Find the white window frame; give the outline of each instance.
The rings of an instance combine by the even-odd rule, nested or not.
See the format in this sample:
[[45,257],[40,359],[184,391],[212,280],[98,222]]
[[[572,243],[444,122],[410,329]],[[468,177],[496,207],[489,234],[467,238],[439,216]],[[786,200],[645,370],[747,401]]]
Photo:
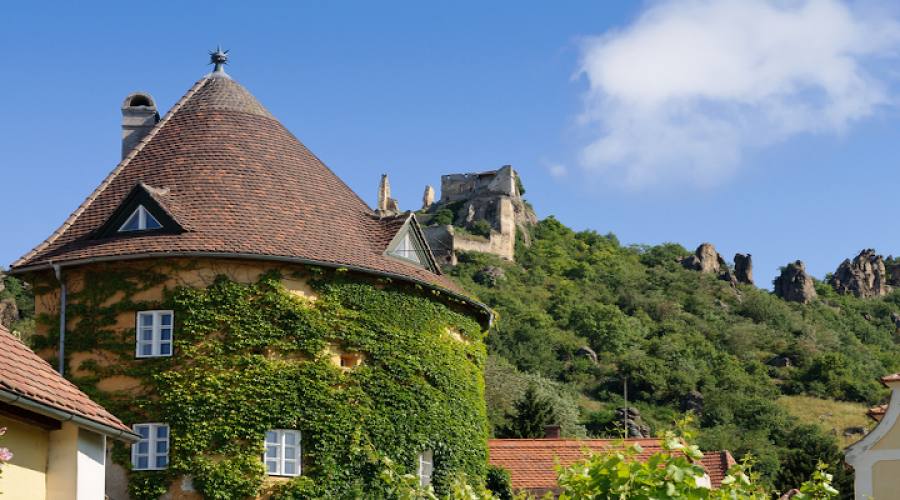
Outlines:
[[[293,477],[302,475],[302,435],[299,430],[291,429],[269,429],[264,438],[265,451],[263,457],[267,475],[272,476],[278,476]],[[295,436],[294,454],[290,457],[286,456],[285,450],[287,446],[285,443],[287,434]],[[285,464],[288,462],[295,462],[295,473],[285,473]],[[270,446],[276,450],[276,457],[272,458],[268,457]],[[274,442],[268,439],[268,433],[275,433],[276,437]],[[269,463],[274,463],[276,466],[274,472],[269,471]]]
[[[155,470],[163,470],[168,468],[169,458],[171,429],[167,423],[147,423],[135,424],[131,427],[136,434],[140,434],[140,428],[148,428],[148,439],[143,439],[131,445],[131,450],[132,470],[136,471]],[[146,455],[148,467],[144,468],[138,467],[138,458]],[[143,442],[148,442],[147,454],[139,453],[139,444]],[[157,445],[160,442],[166,442],[165,453],[157,453]],[[158,429],[166,428],[166,436],[163,440],[158,438]],[[159,457],[165,457],[166,466],[161,467],[157,466],[157,462]]]
[[433,476],[434,465],[433,450],[429,449],[425,449],[417,456],[417,475],[420,485],[424,487],[431,485]]
[[[135,358],[169,357],[173,355],[174,349],[174,312],[171,310],[150,310],[136,312],[135,345]],[[151,316],[152,320],[149,329],[151,336],[150,340],[144,340],[142,335],[149,327],[142,325],[142,317]],[[162,340],[162,328],[169,328],[169,340]],[[170,325],[162,326],[162,318],[165,314],[170,316]],[[151,345],[151,354],[142,354],[142,347],[146,345]],[[163,344],[167,344],[169,348],[169,354],[161,354]]]
[[[129,232],[144,231],[148,230],[147,224],[148,218],[156,222],[158,227],[150,228],[152,230],[161,229],[162,225],[157,218],[152,215],[143,205],[139,205],[118,229],[118,232]],[[136,213],[138,217],[138,225],[137,229],[124,229],[127,224],[131,222]]]

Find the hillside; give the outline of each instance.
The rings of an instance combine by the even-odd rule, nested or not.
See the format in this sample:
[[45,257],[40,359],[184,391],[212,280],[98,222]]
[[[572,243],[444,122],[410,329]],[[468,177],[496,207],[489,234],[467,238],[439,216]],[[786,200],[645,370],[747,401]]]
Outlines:
[[[584,431],[597,436],[620,436],[614,410],[623,405],[622,386],[627,378],[630,405],[637,406],[652,433],[667,426],[687,408],[696,410],[704,449],[729,449],[739,458],[749,453],[757,457],[757,470],[778,487],[792,486],[808,474],[820,458],[840,472],[841,452],[835,434],[821,429],[817,412],[796,416],[777,403],[781,395],[805,395],[828,400],[875,404],[887,397],[877,378],[900,369],[900,348],[896,345],[894,313],[900,315],[900,291],[867,300],[837,293],[826,283],[814,282],[818,298],[805,305],[784,301],[767,291],[748,285],[731,283],[683,267],[678,260],[692,253],[680,245],[622,246],[615,237],[590,231],[574,232],[550,216],[533,227],[531,246],[517,245],[515,263],[484,254],[460,254],[459,265],[450,271],[462,284],[499,313],[498,323],[488,340],[493,366],[509,366],[518,373],[541,378],[561,395],[554,404],[569,416],[576,401]],[[510,414],[508,401],[492,400],[489,389],[489,405],[496,433]],[[778,367],[766,364],[776,356],[791,358],[790,366]],[[488,388],[498,381],[489,371]],[[579,428],[568,423],[569,433],[577,433]]]

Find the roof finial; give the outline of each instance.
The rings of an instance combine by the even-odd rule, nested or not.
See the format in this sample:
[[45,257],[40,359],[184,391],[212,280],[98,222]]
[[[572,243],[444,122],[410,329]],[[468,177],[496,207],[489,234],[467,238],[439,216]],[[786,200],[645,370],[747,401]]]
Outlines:
[[225,75],[224,66],[227,62],[228,58],[228,50],[223,51],[218,44],[215,51],[209,53],[210,57],[210,64],[213,64],[214,66],[213,74]]

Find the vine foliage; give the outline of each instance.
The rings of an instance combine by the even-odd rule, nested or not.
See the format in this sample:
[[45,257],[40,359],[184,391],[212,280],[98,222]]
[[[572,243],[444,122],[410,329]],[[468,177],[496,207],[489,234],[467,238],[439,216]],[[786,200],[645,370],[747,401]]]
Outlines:
[[[82,289],[70,295],[67,353],[103,352],[80,361],[72,378],[82,389],[128,423],[163,422],[170,424],[170,464],[165,471],[130,471],[129,486],[132,498],[159,498],[179,476],[189,476],[198,492],[208,499],[245,498],[268,492],[274,498],[391,497],[391,485],[385,479],[383,463],[390,461],[400,473],[414,473],[418,453],[431,448],[435,456],[434,485],[439,494],[461,475],[478,486],[485,478],[488,427],[484,399],[483,365],[485,358],[482,329],[474,319],[423,290],[335,271],[307,270],[303,276],[318,294],[315,300],[302,299],[285,289],[279,270],[266,273],[255,283],[241,283],[221,275],[205,288],[178,286],[165,289],[159,301],[135,300],[141,293],[166,283],[166,275],[175,272],[161,264],[155,268],[115,268],[86,272]],[[175,354],[172,358],[134,359],[134,331],[116,326],[122,314],[147,309],[172,309],[175,313]],[[268,429],[299,429],[302,434],[302,477],[276,480],[265,476],[263,436]],[[335,350],[361,354],[365,362],[348,370],[333,364],[330,353]],[[139,381],[135,388],[105,392],[97,384],[116,375]],[[37,348],[54,346],[55,316],[39,317],[46,328]],[[116,445],[112,459],[130,470],[127,447]]]

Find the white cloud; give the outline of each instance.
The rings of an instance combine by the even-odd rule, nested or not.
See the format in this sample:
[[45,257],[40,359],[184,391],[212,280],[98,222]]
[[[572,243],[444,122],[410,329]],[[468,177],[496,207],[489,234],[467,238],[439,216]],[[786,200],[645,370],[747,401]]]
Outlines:
[[564,177],[568,175],[568,169],[565,165],[557,163],[547,165],[547,169],[551,176],[555,178],[560,178]]
[[580,153],[582,166],[617,184],[635,188],[672,181],[707,187],[725,180],[740,164],[744,149],[779,142],[799,133],[839,132],[892,100],[888,83],[881,74],[900,45],[900,25],[889,15],[833,0],[674,0],[652,4],[635,22],[619,31],[584,40],[579,74],[585,76],[589,85],[580,122],[589,130],[591,140]]

